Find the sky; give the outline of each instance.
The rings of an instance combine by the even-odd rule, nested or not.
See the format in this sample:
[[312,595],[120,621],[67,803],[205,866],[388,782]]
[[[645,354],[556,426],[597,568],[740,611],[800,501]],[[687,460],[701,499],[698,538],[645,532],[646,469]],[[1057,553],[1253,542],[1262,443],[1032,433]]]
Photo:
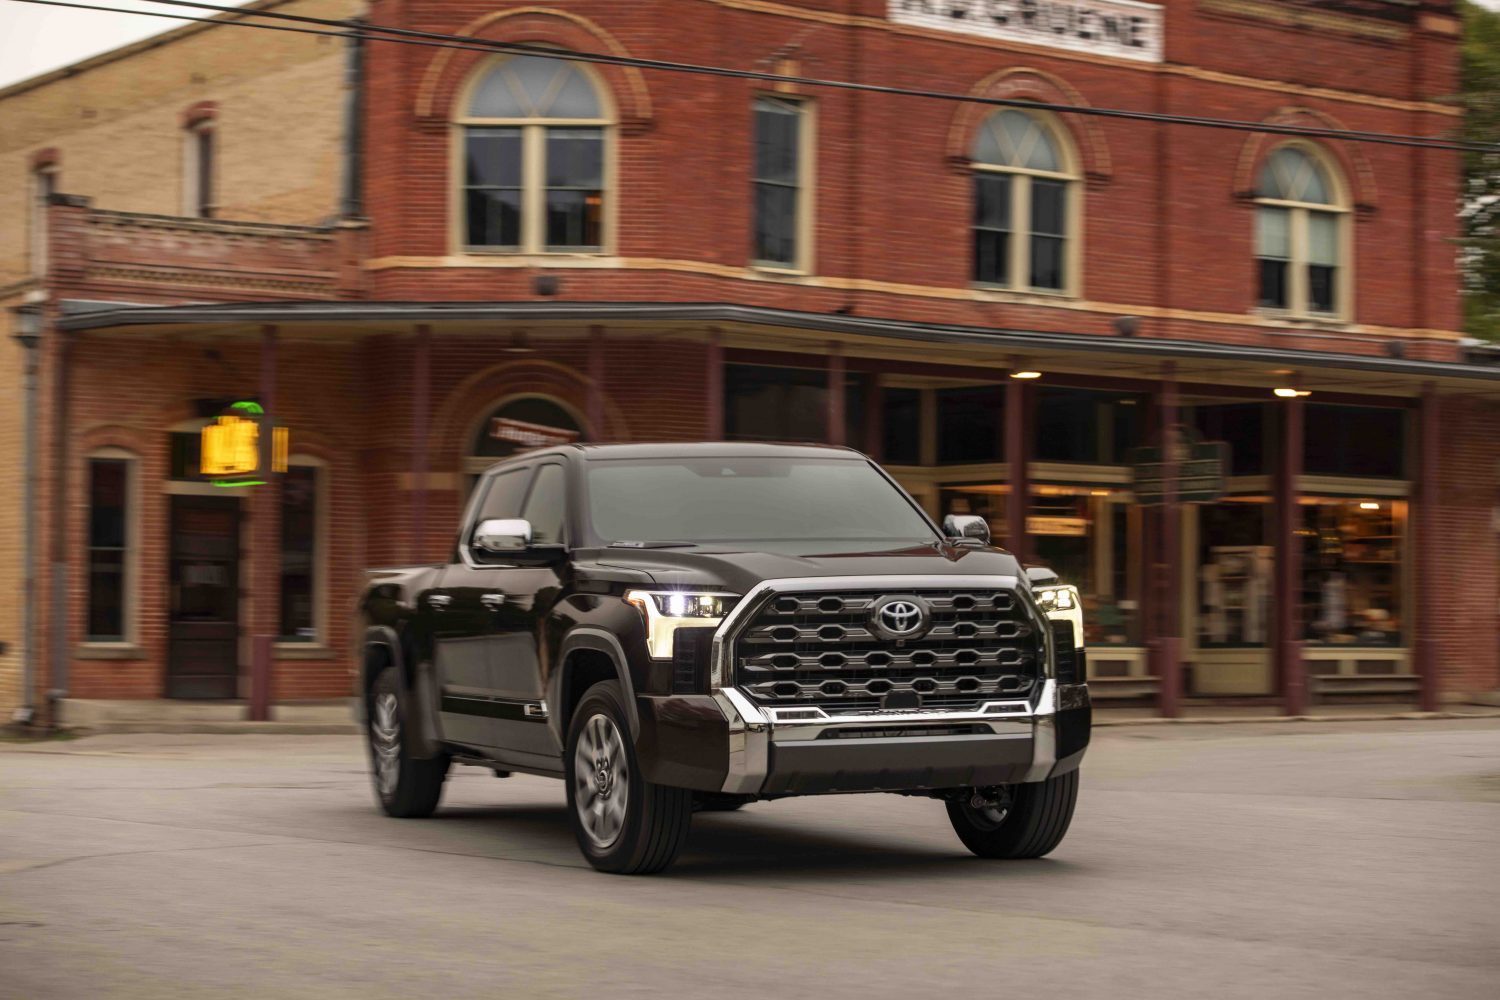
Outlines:
[[[119,14],[32,5],[14,0],[0,0],[0,87],[49,71],[169,29],[181,22],[132,14]],[[153,4],[146,0],[78,0],[101,6],[166,12],[174,9]],[[1484,6],[1500,10],[1500,0],[1477,0]],[[222,5],[238,5],[244,0],[207,0]]]

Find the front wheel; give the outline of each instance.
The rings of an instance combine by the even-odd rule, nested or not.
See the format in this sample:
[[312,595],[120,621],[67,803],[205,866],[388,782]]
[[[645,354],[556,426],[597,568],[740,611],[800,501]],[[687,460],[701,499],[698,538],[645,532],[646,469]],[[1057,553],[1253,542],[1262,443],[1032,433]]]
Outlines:
[[438,804],[451,762],[446,754],[431,758],[416,758],[409,753],[404,722],[409,706],[395,667],[386,667],[376,678],[372,686],[368,708],[367,730],[374,788],[381,807],[389,815],[400,818],[424,818],[432,815]]
[[582,853],[594,868],[610,873],[639,874],[658,872],[670,865],[685,843],[694,805],[691,791],[649,783],[642,777],[631,741],[622,690],[618,682],[606,681],[594,685],[584,695],[572,717],[565,754],[566,782],[570,818]]
[[1040,858],[1055,849],[1067,833],[1075,807],[1079,773],[1075,770],[1042,782],[1013,785],[1008,801],[976,803],[969,795],[947,802],[948,815],[955,831],[966,847],[977,856],[1000,859]]

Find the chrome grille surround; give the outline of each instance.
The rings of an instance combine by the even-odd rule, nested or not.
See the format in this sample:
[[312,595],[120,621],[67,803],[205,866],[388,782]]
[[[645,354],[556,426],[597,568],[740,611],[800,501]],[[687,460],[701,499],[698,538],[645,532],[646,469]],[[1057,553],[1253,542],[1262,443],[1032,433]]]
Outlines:
[[[998,699],[1029,700],[1047,672],[1049,635],[1027,594],[1013,577],[930,577],[842,578],[769,581],[746,599],[716,639],[716,672],[761,707],[782,709],[816,708],[828,716],[882,711],[883,699],[891,693],[915,692],[924,711],[973,712]],[[898,641],[881,638],[868,625],[874,603],[898,595],[916,597],[931,613],[930,627],[916,638]]]

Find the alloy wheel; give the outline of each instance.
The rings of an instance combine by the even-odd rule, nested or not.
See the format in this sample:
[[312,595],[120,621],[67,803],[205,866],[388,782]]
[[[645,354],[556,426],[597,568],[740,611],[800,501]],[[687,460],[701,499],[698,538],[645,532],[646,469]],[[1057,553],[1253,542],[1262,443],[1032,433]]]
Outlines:
[[624,827],[629,795],[629,764],[619,729],[609,716],[599,713],[591,717],[580,732],[574,754],[574,802],[583,829],[595,849],[607,850],[618,840]]
[[394,794],[400,777],[400,727],[397,698],[394,693],[382,692],[375,697],[370,728],[370,736],[377,787],[382,797],[388,798]]

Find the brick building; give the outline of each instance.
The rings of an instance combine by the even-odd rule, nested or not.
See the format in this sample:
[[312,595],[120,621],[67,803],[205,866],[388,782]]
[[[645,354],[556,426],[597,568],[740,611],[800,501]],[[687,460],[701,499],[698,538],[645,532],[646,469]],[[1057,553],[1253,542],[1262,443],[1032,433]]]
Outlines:
[[[1455,253],[1456,153],[1246,130],[1239,132],[580,62],[566,55],[633,56],[1063,105],[1216,116],[1274,125],[1444,136],[1454,130],[1458,21],[1448,1],[1003,0],[570,0],[521,8],[452,0],[375,0],[363,12],[372,24],[546,47],[554,56],[373,43],[341,50],[322,39],[204,26],[0,93],[3,170],[28,171],[45,204],[0,206],[7,221],[31,217],[29,265],[0,290],[10,321],[38,331],[35,350],[7,349],[4,448],[22,468],[25,426],[35,427],[36,509],[23,533],[21,483],[7,486],[5,539],[33,538],[37,621],[30,644],[36,689],[77,697],[238,697],[255,658],[270,662],[279,700],[346,693],[353,600],[367,566],[444,558],[471,476],[536,424],[586,440],[763,438],[852,444],[880,458],[930,511],[984,513],[998,538],[1081,584],[1089,605],[1090,672],[1101,695],[1281,700],[1395,697],[1424,702],[1500,686],[1500,554],[1496,534],[1500,370],[1469,362],[1461,345]],[[291,430],[291,472],[275,484],[215,490],[198,475],[198,429],[233,399],[259,401]],[[191,81],[140,95],[139,156],[96,152],[110,137],[32,109],[80,103],[72,91],[132,73]],[[1133,476],[1131,462],[1166,439],[1223,459],[1222,484],[1182,479],[1183,504]],[[0,612],[12,700],[26,629],[10,606]],[[353,5],[305,0],[262,8],[346,16]],[[168,179],[174,195],[154,202],[128,174]],[[26,555],[7,547],[1,571],[21,589]],[[26,358],[40,363],[35,404],[23,400]]]

